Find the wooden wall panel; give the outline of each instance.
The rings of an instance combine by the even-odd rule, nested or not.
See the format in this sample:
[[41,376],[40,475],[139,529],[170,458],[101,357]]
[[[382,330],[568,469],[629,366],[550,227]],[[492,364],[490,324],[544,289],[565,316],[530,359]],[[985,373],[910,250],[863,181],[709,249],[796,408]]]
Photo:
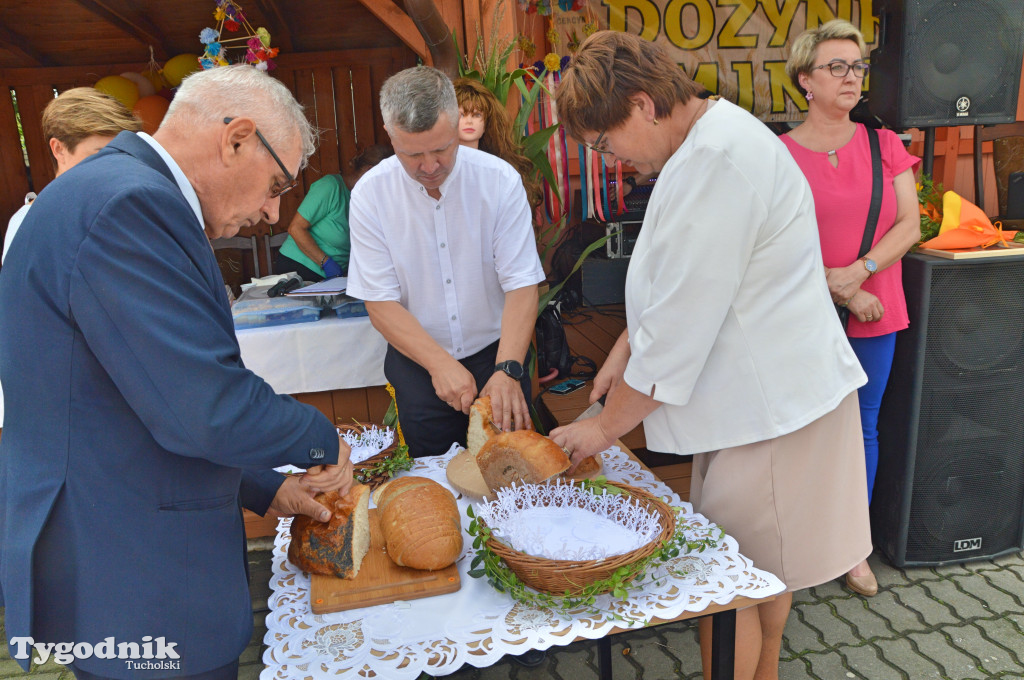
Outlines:
[[14,107],[8,87],[0,87],[0,234],[5,234],[10,216],[23,205],[24,196],[30,189],[18,133]]
[[329,67],[322,67],[313,70],[312,74],[315,97],[315,124],[321,133],[319,149],[319,171],[321,177],[339,172],[341,165],[339,158],[339,148],[338,117],[336,113],[336,97],[344,97],[351,101],[351,94],[347,92],[335,94],[334,71]]
[[[374,110],[378,109],[377,102],[377,94],[373,91],[371,67],[367,65],[355,65],[350,68],[350,82],[354,93],[364,93],[368,96],[364,100],[360,94],[354,99],[352,105],[345,113],[352,118],[352,133],[355,144],[356,150],[361,150],[375,143],[381,143],[375,125]],[[346,160],[346,165],[352,156],[346,154],[343,146],[343,156]]]
[[357,133],[354,121],[354,89],[352,79],[352,66],[339,66],[332,69],[332,74],[334,90],[334,104],[337,129],[336,133],[337,141],[338,173],[347,174],[350,168],[349,161],[357,152]]

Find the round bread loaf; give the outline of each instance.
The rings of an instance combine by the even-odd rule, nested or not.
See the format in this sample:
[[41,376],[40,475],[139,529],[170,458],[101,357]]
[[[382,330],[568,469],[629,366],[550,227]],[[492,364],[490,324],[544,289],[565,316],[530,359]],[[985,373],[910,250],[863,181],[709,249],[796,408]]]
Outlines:
[[337,490],[315,496],[315,500],[331,510],[332,516],[328,522],[320,522],[304,515],[297,515],[290,526],[291,540],[288,551],[288,559],[296,566],[309,573],[352,579],[356,577],[363,559],[370,547],[370,534],[368,508],[370,493],[369,487],[355,483],[346,496],[340,496]]
[[529,429],[496,434],[484,444],[477,456],[477,464],[488,488],[493,491],[516,483],[541,483],[561,473],[570,467],[570,461],[565,452],[549,438]]
[[461,553],[463,544],[459,512],[454,496],[443,486],[427,478],[411,476],[394,479],[377,489],[373,497],[381,516],[381,527],[389,556],[397,565],[426,570],[440,570],[454,563]]

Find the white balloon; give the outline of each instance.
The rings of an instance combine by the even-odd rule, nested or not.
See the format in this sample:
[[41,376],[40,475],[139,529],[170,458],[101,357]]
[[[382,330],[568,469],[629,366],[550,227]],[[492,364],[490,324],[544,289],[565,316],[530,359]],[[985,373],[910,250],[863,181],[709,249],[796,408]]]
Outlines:
[[141,98],[155,94],[155,89],[152,83],[144,76],[140,73],[130,72],[125,72],[120,75],[136,84],[139,92],[139,98]]

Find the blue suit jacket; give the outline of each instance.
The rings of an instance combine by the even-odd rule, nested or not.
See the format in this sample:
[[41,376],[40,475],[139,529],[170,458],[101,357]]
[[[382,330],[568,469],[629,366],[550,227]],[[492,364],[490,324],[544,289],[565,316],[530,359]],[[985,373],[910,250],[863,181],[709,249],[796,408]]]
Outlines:
[[[144,635],[176,643],[183,674],[196,674],[235,660],[250,639],[252,626],[240,501],[263,513],[283,478],[268,469],[285,464],[302,466],[338,462],[335,426],[315,409],[278,394],[242,364],[221,274],[207,238],[165,164],[150,146],[132,133],[122,133],[103,151],[57,179],[37,198],[0,273],[0,376],[8,402],[0,451],[0,568],[8,638],[31,635],[38,642],[141,642]],[[127,670],[123,661],[94,659],[77,662],[86,671],[114,678],[140,677],[145,672]]]

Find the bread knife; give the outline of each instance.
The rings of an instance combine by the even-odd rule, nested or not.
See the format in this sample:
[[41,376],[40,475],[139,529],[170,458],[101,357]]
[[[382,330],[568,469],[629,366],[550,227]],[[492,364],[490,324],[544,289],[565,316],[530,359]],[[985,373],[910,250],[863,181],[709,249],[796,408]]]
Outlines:
[[592,404],[578,416],[574,420],[573,422],[579,422],[597,416],[603,409],[605,401],[605,396],[603,396]]

